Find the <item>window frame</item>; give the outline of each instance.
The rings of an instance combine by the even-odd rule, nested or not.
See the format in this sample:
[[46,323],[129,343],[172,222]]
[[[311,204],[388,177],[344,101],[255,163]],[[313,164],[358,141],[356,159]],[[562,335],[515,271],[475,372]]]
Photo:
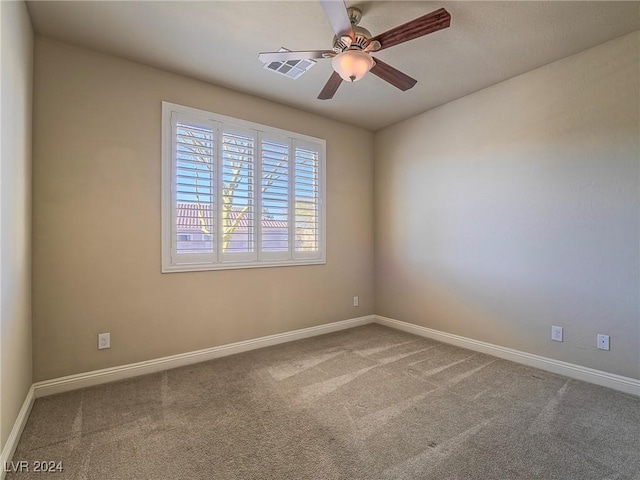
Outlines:
[[[162,141],[161,155],[162,163],[161,196],[161,237],[162,273],[274,267],[326,264],[326,140],[318,138],[194,108],[163,101],[161,133]],[[293,206],[287,219],[289,240],[287,258],[283,255],[270,255],[262,250],[262,163],[261,152],[263,136],[270,138],[286,138],[289,143],[288,157],[290,176],[294,173],[295,159],[295,144],[318,146],[319,160],[319,209],[318,220],[319,224],[318,253],[313,252],[303,255],[295,251],[295,215],[290,214],[295,211],[295,191],[290,187],[295,178],[289,179],[289,200]],[[188,121],[200,122],[204,125],[213,125],[215,139],[214,146],[216,150],[214,169],[214,180],[216,188],[214,195],[214,253],[196,257],[193,263],[178,263],[173,261],[176,238],[174,171],[175,167],[175,139],[173,133],[173,124],[176,118]],[[230,261],[228,254],[222,252],[221,240],[222,178],[221,172],[222,162],[222,149],[221,140],[225,124],[254,132],[255,142],[253,172],[254,198],[254,250],[251,254],[239,257],[248,260]],[[185,262],[190,259],[189,254],[183,254]]]

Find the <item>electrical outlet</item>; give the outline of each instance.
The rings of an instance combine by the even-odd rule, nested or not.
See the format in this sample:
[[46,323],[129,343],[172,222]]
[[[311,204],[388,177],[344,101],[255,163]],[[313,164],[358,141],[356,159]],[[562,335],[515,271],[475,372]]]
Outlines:
[[100,333],[102,334],[98,334],[98,349],[109,349],[110,347],[110,333]]
[[551,339],[554,341],[563,342],[563,328],[558,326],[552,326],[552,328]]
[[358,296],[354,296],[353,299],[353,306],[355,307],[359,306],[359,300]]
[[610,350],[609,343],[609,335],[599,334],[597,336],[597,348],[599,349],[606,350]]

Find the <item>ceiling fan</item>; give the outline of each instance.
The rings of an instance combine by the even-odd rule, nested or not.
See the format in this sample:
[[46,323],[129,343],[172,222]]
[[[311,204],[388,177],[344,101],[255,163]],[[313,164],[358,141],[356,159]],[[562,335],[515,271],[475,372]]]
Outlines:
[[335,33],[333,50],[266,52],[260,53],[258,57],[263,63],[274,62],[284,62],[292,60],[332,58],[333,73],[317,98],[323,100],[332,99],[343,80],[353,82],[360,80],[368,71],[403,91],[410,89],[416,84],[416,80],[391,66],[372,56],[371,52],[379,51],[437,31],[450,26],[451,17],[444,7],[375,36],[358,25],[362,17],[362,12],[357,7],[346,8],[343,0],[319,0]]

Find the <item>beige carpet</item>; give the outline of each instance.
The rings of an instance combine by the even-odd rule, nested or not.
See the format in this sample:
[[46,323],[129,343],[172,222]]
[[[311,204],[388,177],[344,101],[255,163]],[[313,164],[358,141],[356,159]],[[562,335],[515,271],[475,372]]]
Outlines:
[[120,382],[70,392],[37,400],[15,455],[14,461],[63,461],[64,471],[56,474],[10,473],[7,479],[222,479],[281,479],[302,480],[341,479],[497,479],[640,480],[640,398],[375,325],[370,325]]

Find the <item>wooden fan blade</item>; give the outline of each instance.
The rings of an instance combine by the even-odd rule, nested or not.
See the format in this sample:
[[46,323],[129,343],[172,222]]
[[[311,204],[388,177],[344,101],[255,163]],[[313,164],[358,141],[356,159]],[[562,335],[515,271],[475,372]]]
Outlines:
[[355,38],[351,22],[345,5],[343,0],[319,0],[325,13],[337,38],[339,39],[343,36],[346,35],[353,39]]
[[310,59],[317,59],[326,58],[335,54],[335,52],[322,50],[323,51],[298,51],[276,52],[263,52],[258,55],[258,59],[263,63],[276,62],[283,62],[291,60]]
[[329,79],[320,93],[317,98],[322,100],[331,99],[335,94],[338,88],[343,81],[339,74],[334,71]]
[[444,8],[442,8],[423,16],[415,19],[376,36],[370,39],[370,43],[374,41],[380,42],[381,46],[380,50],[432,33],[450,26],[451,16]]
[[370,72],[403,91],[405,91],[413,87],[418,81],[391,66],[374,57],[376,64],[371,68]]

